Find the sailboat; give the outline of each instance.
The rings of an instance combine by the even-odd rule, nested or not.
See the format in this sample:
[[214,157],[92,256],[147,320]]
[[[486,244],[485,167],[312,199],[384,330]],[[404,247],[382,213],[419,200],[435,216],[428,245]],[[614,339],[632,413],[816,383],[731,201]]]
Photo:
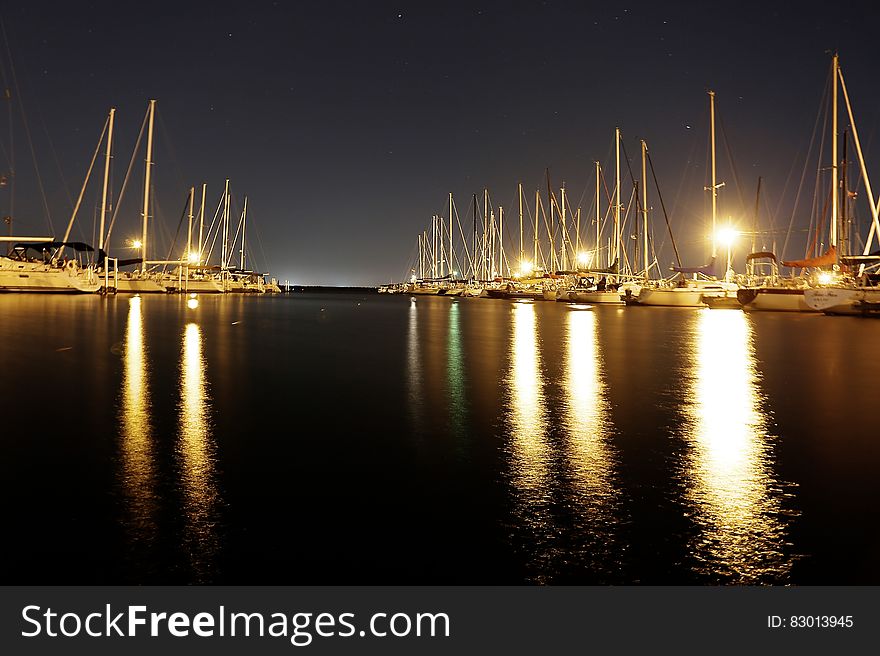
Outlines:
[[[623,305],[621,294],[618,288],[619,282],[618,276],[621,254],[620,243],[621,237],[620,166],[620,128],[615,128],[615,166],[614,235],[614,239],[609,259],[613,256],[613,262],[605,269],[597,267],[581,273],[579,277],[579,283],[567,291],[567,298],[570,302],[610,305]],[[599,197],[600,169],[597,161],[596,166],[596,216],[597,228],[596,259],[598,265],[599,241]]]
[[[875,202],[865,160],[844,78],[835,54],[835,80],[839,81],[852,131],[853,142],[856,148],[872,220],[871,226],[862,255],[839,257],[840,267],[843,277],[804,291],[804,299],[807,305],[813,309],[827,314],[876,316],[880,315],[880,253],[871,251],[875,235],[880,242],[880,221],[877,216],[880,211],[880,202]],[[832,227],[832,247],[837,245],[836,227]]]
[[[841,223],[845,221],[846,197],[839,198],[838,153],[838,81],[842,81],[838,55],[834,54],[832,58],[832,110],[831,197],[830,246],[823,254],[798,260],[780,262],[784,266],[805,271],[812,269],[814,274],[788,277],[780,277],[778,270],[779,262],[774,254],[768,251],[754,252],[747,256],[747,279],[750,283],[745,285],[737,292],[737,296],[745,311],[815,312],[820,310],[807,302],[807,292],[816,284],[820,284],[823,279],[831,280],[835,274],[831,272],[841,264],[838,239]],[[844,140],[844,171],[846,160],[846,140]],[[845,186],[845,173],[842,180]]]
[[142,238],[135,244],[139,249],[140,266],[131,271],[119,272],[116,284],[116,292],[121,293],[163,293],[167,291],[165,286],[161,283],[159,275],[147,272],[148,233],[150,184],[152,164],[153,131],[156,100],[150,100],[148,110],[148,129],[142,212]]
[[716,234],[717,214],[717,189],[724,184],[718,184],[716,180],[715,151],[715,94],[712,90],[708,92],[710,99],[711,179],[711,186],[706,189],[712,194],[712,258],[708,264],[697,267],[672,267],[677,276],[669,280],[661,281],[656,284],[642,286],[638,296],[638,304],[649,306],[697,307],[704,307],[708,299],[723,297],[736,292],[737,284],[727,281],[719,281],[715,276],[715,264],[717,257],[717,238]]

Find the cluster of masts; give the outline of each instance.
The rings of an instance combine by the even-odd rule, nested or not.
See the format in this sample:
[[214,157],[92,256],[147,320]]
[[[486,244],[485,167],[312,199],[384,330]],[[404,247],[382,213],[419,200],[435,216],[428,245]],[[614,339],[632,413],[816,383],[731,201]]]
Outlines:
[[[564,185],[557,196],[551,188],[548,171],[546,206],[540,191],[536,191],[533,215],[518,184],[519,233],[518,258],[511,259],[502,244],[505,210],[490,206],[488,190],[483,191],[482,214],[474,195],[472,235],[465,236],[451,192],[448,198],[448,219],[434,215],[429,229],[418,236],[418,257],[409,270],[408,280],[379,288],[381,292],[462,297],[517,298],[596,304],[705,307],[846,314],[880,315],[880,252],[870,253],[875,235],[880,243],[880,200],[874,198],[843,73],[836,53],[832,61],[831,219],[826,253],[780,264],[790,268],[790,276],[779,276],[779,262],[774,252],[753,250],[746,258],[746,272],[737,274],[732,268],[731,249],[741,231],[732,225],[718,225],[718,191],[725,185],[716,178],[715,133],[715,93],[709,90],[711,161],[710,181],[704,188],[711,196],[711,261],[698,267],[683,266],[658,188],[657,192],[676,259],[671,276],[663,277],[653,249],[649,216],[647,172],[657,181],[645,141],[641,141],[641,177],[637,180],[630,170],[632,189],[626,205],[621,200],[621,132],[615,129],[615,180],[610,194],[600,164],[596,161],[593,227],[582,232],[581,208],[568,204]],[[839,163],[838,128],[840,91],[845,102],[849,132],[855,146],[872,220],[861,256],[840,251],[847,223],[846,153]],[[723,275],[717,277],[715,269],[719,246],[726,246],[727,258]],[[605,215],[600,210],[603,189],[608,203]],[[523,236],[527,226],[533,242],[527,247]],[[603,226],[610,224],[609,237],[603,242]]]
[[[205,293],[245,292],[250,293],[276,293],[281,291],[277,282],[266,273],[249,270],[246,265],[246,235],[248,200],[246,195],[234,233],[229,179],[225,181],[224,190],[210,223],[205,227],[207,185],[202,183],[200,208],[195,212],[196,188],[191,186],[188,194],[186,246],[178,258],[170,257],[175,248],[174,244],[165,259],[149,258],[154,249],[151,244],[152,222],[150,207],[154,117],[156,101],[151,99],[135,149],[136,154],[145,128],[147,136],[140,238],[131,240],[127,246],[138,255],[133,258],[114,257],[109,254],[111,236],[132,168],[130,163],[115,207],[112,211],[108,200],[115,108],[111,108],[63,237],[6,236],[0,239],[8,244],[7,254],[0,257],[0,291],[106,293],[129,292],[141,293],[158,292]],[[69,239],[102,145],[105,149],[104,168],[97,250],[91,245]]]

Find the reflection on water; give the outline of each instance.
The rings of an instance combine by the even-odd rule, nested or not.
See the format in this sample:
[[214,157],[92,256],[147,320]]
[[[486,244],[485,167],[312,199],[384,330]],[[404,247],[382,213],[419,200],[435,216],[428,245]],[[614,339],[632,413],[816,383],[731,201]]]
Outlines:
[[580,514],[587,520],[597,547],[603,552],[611,547],[608,534],[619,519],[614,516],[618,494],[615,485],[613,468],[617,459],[608,441],[610,431],[609,406],[598,340],[595,314],[591,310],[572,310],[567,315],[565,392],[566,396],[564,425],[567,433],[567,453],[574,481],[574,494]]
[[514,303],[512,310],[512,326],[511,365],[507,380],[509,392],[509,419],[511,423],[511,453],[513,460],[513,481],[521,500],[529,506],[547,501],[547,446],[544,434],[546,412],[545,408],[535,309],[533,303]]
[[513,548],[523,549],[527,576],[538,583],[548,580],[555,553],[556,532],[550,508],[552,497],[548,468],[549,448],[545,437],[546,412],[535,309],[533,303],[513,303],[511,310],[512,330],[510,352],[510,369],[505,379],[506,397],[506,417],[509,432],[506,448],[508,455],[514,517],[514,532],[520,535]]
[[449,309],[447,340],[447,391],[450,426],[452,434],[456,439],[458,446],[462,446],[461,441],[465,436],[466,431],[467,403],[465,395],[465,374],[462,355],[459,301],[453,301]]
[[[157,499],[153,452],[153,430],[150,413],[151,405],[148,378],[149,370],[147,349],[144,341],[143,320],[140,296],[134,296],[129,301],[123,357],[123,374],[120,409],[121,431],[121,478],[127,518],[125,525],[131,548],[135,551],[146,548],[155,540]],[[140,558],[136,552],[134,558]]]
[[785,581],[792,565],[791,558],[785,554],[787,523],[782,509],[783,493],[773,470],[772,436],[768,435],[763,399],[759,391],[752,341],[752,327],[745,313],[705,310],[697,313],[692,368],[694,372],[690,393],[692,401],[688,409],[690,450],[683,471],[689,501],[693,507],[700,534],[691,551],[698,561],[698,571],[721,581],[743,583]]
[[411,418],[416,425],[416,429],[420,428],[423,404],[423,378],[421,358],[421,347],[418,330],[418,313],[416,299],[411,297],[408,312],[407,351],[407,377],[408,401],[407,405]]
[[219,498],[216,482],[216,455],[210,427],[210,398],[205,378],[205,361],[203,355],[202,337],[198,324],[188,323],[184,329],[180,368],[180,393],[178,453],[182,491],[184,500],[183,516],[185,524],[184,541],[197,582],[206,582],[212,573],[214,560],[218,550],[217,521]]

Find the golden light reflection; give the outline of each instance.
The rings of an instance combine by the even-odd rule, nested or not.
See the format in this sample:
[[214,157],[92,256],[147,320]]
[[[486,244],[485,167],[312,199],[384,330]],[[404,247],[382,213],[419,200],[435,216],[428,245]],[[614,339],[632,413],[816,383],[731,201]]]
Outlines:
[[196,309],[199,307],[199,303],[198,299],[194,298],[191,298],[187,300],[187,305],[189,309]]
[[584,504],[581,509],[597,517],[607,512],[609,502],[614,500],[616,496],[612,478],[614,455],[608,444],[609,421],[607,417],[610,411],[600,356],[595,313],[588,311],[569,311],[567,317],[565,382],[566,400],[565,426],[568,434],[568,454],[577,486],[576,491]]
[[216,483],[215,450],[210,427],[210,398],[205,378],[205,361],[203,356],[202,337],[198,324],[188,323],[184,329],[180,371],[180,397],[178,454],[180,461],[181,482],[184,500],[185,540],[197,582],[205,582],[209,580],[218,545],[216,530],[219,496]]
[[692,402],[689,412],[690,433],[688,437],[691,447],[684,475],[688,486],[687,495],[695,510],[695,519],[702,533],[692,548],[700,571],[725,581],[745,584],[785,580],[793,560],[784,551],[787,528],[782,510],[783,492],[773,470],[772,438],[768,433],[752,345],[752,327],[747,314],[705,310],[697,313],[693,359]]
[[465,388],[465,374],[461,342],[460,311],[458,301],[453,301],[449,308],[447,339],[447,386],[448,406],[451,431],[457,439],[457,445],[461,447],[461,440],[466,434],[467,410],[467,404]]
[[422,369],[420,345],[418,331],[418,312],[416,298],[410,300],[408,320],[407,345],[407,371],[409,400],[408,407],[412,416],[416,422],[421,418],[422,406]]
[[121,397],[121,472],[123,492],[128,518],[125,525],[130,533],[132,547],[149,548],[150,543],[155,539],[157,502],[150,401],[148,356],[144,338],[141,298],[135,295],[129,301],[123,356],[123,373]]
[[550,495],[546,485],[547,473],[547,446],[544,435],[545,421],[545,407],[535,309],[532,303],[513,303],[512,308],[512,325],[511,368],[506,381],[509,394],[509,419],[511,426],[511,448],[513,483],[525,503],[530,505],[546,501]]

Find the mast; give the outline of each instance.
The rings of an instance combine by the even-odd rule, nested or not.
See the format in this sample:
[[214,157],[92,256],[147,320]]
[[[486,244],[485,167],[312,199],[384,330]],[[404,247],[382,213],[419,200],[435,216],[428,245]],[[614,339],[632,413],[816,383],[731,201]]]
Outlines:
[[561,200],[560,223],[562,229],[561,236],[561,266],[563,270],[568,270],[567,253],[568,248],[567,239],[566,214],[566,203],[564,181],[561,190]]
[[192,240],[192,227],[194,215],[194,187],[191,187],[189,193],[188,216],[188,224],[187,243],[186,252],[183,259],[189,264],[191,261],[192,248],[191,244]]
[[223,225],[223,237],[221,259],[221,271],[226,269],[228,266],[227,252],[228,246],[228,233],[229,211],[229,179],[225,180],[224,194]]
[[453,201],[452,192],[449,192],[449,211],[450,215],[449,234],[449,254],[448,252],[449,264],[448,268],[450,276],[452,277],[453,271]]
[[198,260],[198,264],[202,265],[203,239],[204,216],[206,199],[206,183],[203,183],[201,201],[199,223],[199,237]]
[[245,234],[247,210],[248,198],[245,194],[243,203],[242,226],[242,238],[240,256],[240,270],[245,270]]
[[489,255],[488,248],[488,223],[489,219],[488,210],[488,189],[484,187],[484,201],[483,224],[483,237],[481,253],[481,266],[484,270],[484,279],[488,279],[489,271],[489,266],[488,259]]
[[147,148],[144,189],[143,206],[143,214],[141,248],[141,253],[142,263],[141,270],[143,274],[146,271],[147,259],[147,246],[149,199],[150,183],[152,160],[153,131],[155,107],[156,100],[150,100],[149,109]]
[[538,220],[540,199],[540,191],[536,189],[535,221],[534,232],[534,252],[533,269],[537,269],[539,242],[539,224]]
[[595,248],[596,252],[594,264],[595,268],[601,268],[600,255],[601,235],[600,237],[601,225],[600,202],[600,165],[599,161],[595,161],[596,169],[596,237]]
[[642,169],[641,175],[642,181],[642,202],[643,224],[644,275],[647,282],[649,278],[648,233],[648,217],[647,194],[646,164],[647,154],[647,146],[645,140],[641,140],[641,151],[642,157],[641,161]]
[[519,265],[521,269],[524,259],[523,227],[523,217],[522,194],[522,184],[518,182],[518,193],[519,215],[520,248]]
[[841,175],[840,188],[841,192],[839,196],[841,208],[839,213],[840,227],[838,236],[838,240],[840,247],[839,252],[839,256],[849,255],[848,238],[847,211],[847,130],[844,128],[843,135],[842,155],[841,164]]
[[615,260],[618,272],[620,271],[620,211],[621,207],[620,200],[620,129],[616,127],[615,134],[616,171],[615,178],[615,205],[614,220],[615,224],[614,229],[615,238],[614,251]]
[[711,255],[714,259],[717,254],[716,226],[717,206],[716,164],[715,137],[715,108],[714,104],[715,98],[715,92],[711,90],[707,92],[710,98],[710,131],[711,153],[711,185],[710,189],[712,200],[712,225],[711,229],[712,241],[712,250]]
[[553,205],[551,186],[549,174],[549,168],[545,169],[546,175],[548,198],[548,203],[550,210],[550,220],[548,226],[548,235],[551,260],[550,264],[552,274],[557,270],[555,249],[553,237],[554,230],[553,223]]
[[473,271],[473,276],[476,281],[478,279],[477,264],[477,198],[475,192],[473,195],[473,236],[472,240],[473,242],[473,261],[472,265]]
[[503,234],[502,230],[503,226],[503,207],[499,206],[498,244],[498,275],[503,277]]
[[832,153],[832,199],[831,203],[832,207],[831,235],[830,236],[831,246],[836,248],[838,240],[838,222],[839,218],[838,213],[838,172],[837,168],[838,164],[838,89],[837,91],[838,80],[839,62],[837,53],[834,53],[832,61]]
[[106,148],[105,162],[103,183],[99,235],[99,254],[104,248],[104,233],[107,198],[107,194],[109,177],[113,129],[115,112],[115,108],[111,107],[109,111],[108,126],[108,138]]

